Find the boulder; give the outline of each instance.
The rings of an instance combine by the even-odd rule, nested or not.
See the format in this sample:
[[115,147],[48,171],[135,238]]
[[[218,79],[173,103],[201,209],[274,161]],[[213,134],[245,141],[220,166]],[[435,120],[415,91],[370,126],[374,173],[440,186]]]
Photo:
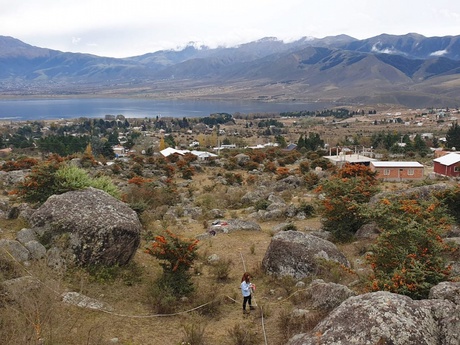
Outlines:
[[66,292],[61,295],[62,299],[64,303],[76,306],[82,308],[94,310],[113,311],[112,307],[104,302],[98,300],[84,295],[77,292]]
[[16,235],[16,240],[23,244],[23,245],[28,242],[33,240],[37,240],[37,234],[35,231],[35,230],[28,228],[22,228]]
[[460,343],[460,311],[452,302],[444,300],[426,300],[416,301],[406,296],[385,292],[374,292],[365,294],[347,299],[335,309],[310,332],[296,335],[288,341],[288,345],[328,345],[332,344],[363,345],[387,344],[400,345],[414,344],[421,345],[452,345]]
[[365,224],[360,227],[355,234],[355,238],[358,239],[374,239],[378,237],[381,231],[380,230],[375,222],[370,222],[372,223]]
[[277,233],[272,239],[266,252],[262,262],[262,266],[266,273],[281,276],[291,276],[297,279],[302,279],[314,275],[317,271],[322,260],[333,261],[348,267],[350,267],[348,260],[337,248],[333,243],[320,238],[296,231],[289,230]]
[[238,165],[243,166],[249,161],[250,161],[250,157],[248,155],[241,153],[239,154],[238,154],[234,157]]
[[460,282],[442,282],[435,286],[430,289],[429,298],[432,299],[442,299],[450,301],[460,306]]
[[425,200],[431,197],[433,193],[442,192],[451,188],[453,188],[445,183],[440,183],[438,184],[428,185],[417,187],[410,188],[406,189],[402,189],[397,191],[385,192],[379,193],[373,196],[370,200],[370,204],[376,203],[385,198],[403,197],[408,198],[423,199]]
[[60,249],[66,258],[67,262],[79,265],[124,265],[131,259],[139,245],[140,239],[141,224],[136,213],[124,203],[116,199],[105,192],[94,188],[87,188],[82,190],[68,192],[60,195],[53,195],[38,209],[34,212],[30,219],[31,226],[41,228],[40,240],[48,242],[42,244],[56,247]]
[[46,249],[42,244],[35,240],[27,241],[24,245],[26,249],[30,252],[30,258],[34,260],[38,260],[42,259],[46,257]]
[[232,219],[228,220],[215,220],[208,230],[208,233],[215,235],[219,233],[230,233],[235,231],[239,231],[243,230],[248,231],[261,231],[260,225],[256,222],[238,219]]
[[306,291],[310,298],[310,303],[312,308],[316,310],[326,311],[330,311],[341,304],[341,303],[349,298],[349,297],[356,296],[356,293],[345,286],[340,284],[333,283],[331,282],[327,283],[320,279],[317,279],[312,282]]
[[273,235],[281,231],[285,231],[290,228],[292,229],[293,224],[288,222],[283,222],[276,225],[271,228],[270,233]]
[[452,237],[460,237],[460,226],[456,224],[453,224],[451,227],[450,231],[446,233],[445,237],[449,238]]
[[291,175],[287,177],[278,181],[277,182],[274,187],[275,192],[281,192],[287,190],[291,190],[296,189],[304,185],[304,182],[300,177]]
[[30,258],[30,253],[20,242],[13,240],[1,239],[0,242],[0,251],[5,252],[9,255],[11,255],[16,261],[23,262],[28,261]]
[[285,207],[279,208],[272,207],[269,211],[265,210],[261,210],[257,211],[254,215],[254,218],[258,219],[262,221],[266,221],[282,219],[286,218],[286,212]]
[[4,281],[0,284],[4,289],[9,298],[17,300],[22,298],[26,294],[30,292],[39,291],[43,288],[42,284],[37,278],[30,276],[23,276],[17,278],[11,279]]
[[271,193],[268,197],[267,200],[271,203],[284,204],[286,203],[283,198],[280,197],[275,194]]
[[257,202],[258,200],[265,199],[267,196],[267,192],[266,188],[258,188],[258,189],[248,192],[241,198],[241,202],[244,204],[253,204]]
[[25,176],[31,171],[26,169],[24,170],[15,170],[6,172],[2,171],[0,173],[0,178],[2,181],[4,186],[8,187],[12,187],[17,185],[19,183],[24,181],[25,177]]

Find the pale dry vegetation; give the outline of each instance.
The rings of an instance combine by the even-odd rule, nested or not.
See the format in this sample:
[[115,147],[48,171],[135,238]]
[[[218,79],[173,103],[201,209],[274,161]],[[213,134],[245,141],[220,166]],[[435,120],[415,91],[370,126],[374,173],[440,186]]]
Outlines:
[[[261,262],[272,237],[271,228],[280,221],[261,222],[262,232],[243,231],[217,235],[200,241],[198,252],[199,256],[192,269],[195,292],[186,299],[179,301],[168,301],[152,289],[153,282],[162,272],[157,261],[143,250],[154,236],[167,229],[183,236],[192,238],[206,231],[204,225],[211,220],[205,211],[202,218],[195,220],[185,217],[172,221],[159,220],[144,215],[144,231],[141,245],[131,263],[127,267],[113,268],[75,269],[65,272],[56,272],[45,266],[43,262],[32,262],[30,266],[25,266],[13,261],[8,256],[2,258],[2,281],[28,274],[37,280],[38,289],[25,292],[17,291],[7,294],[0,310],[2,326],[0,332],[5,344],[107,344],[116,337],[121,344],[179,344],[183,341],[194,344],[263,344],[263,328],[271,344],[283,344],[295,330],[304,330],[305,325],[299,326],[297,321],[286,316],[286,310],[299,302],[294,281],[289,279],[277,280],[265,275],[261,269]],[[196,204],[207,210],[218,207],[227,211],[224,218],[245,217],[244,211],[238,203],[244,193],[257,186],[227,186],[217,185],[201,173],[188,188],[194,191]],[[61,300],[61,294],[67,291],[75,291],[100,300],[113,307],[113,311],[109,312],[90,310],[64,304]],[[260,307],[248,316],[242,314],[240,285],[241,275],[246,270],[251,272],[256,286],[255,303]],[[16,232],[27,225],[21,220],[3,221],[3,238],[14,238]],[[295,225],[298,230],[319,228],[319,219],[296,220]],[[306,201],[306,190],[293,193],[284,193],[284,198],[290,202]],[[208,257],[216,253],[220,259],[215,263],[208,263]],[[348,273],[339,271],[330,279],[339,280]]]

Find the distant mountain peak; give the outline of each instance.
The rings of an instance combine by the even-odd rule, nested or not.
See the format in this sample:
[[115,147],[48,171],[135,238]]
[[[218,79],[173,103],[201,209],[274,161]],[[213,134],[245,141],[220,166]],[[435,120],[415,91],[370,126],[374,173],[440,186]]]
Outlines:
[[262,38],[256,41],[257,43],[270,42],[278,42],[282,41],[280,40],[276,37],[265,37],[263,38]]

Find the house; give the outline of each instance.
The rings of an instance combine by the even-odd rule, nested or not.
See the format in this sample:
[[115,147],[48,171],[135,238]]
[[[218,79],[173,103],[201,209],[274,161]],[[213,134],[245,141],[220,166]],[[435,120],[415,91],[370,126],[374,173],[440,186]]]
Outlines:
[[116,145],[112,147],[112,149],[116,157],[122,157],[126,156],[126,149],[121,145]]
[[369,166],[371,170],[377,172],[377,178],[386,181],[409,181],[420,180],[424,179],[424,167],[421,163],[417,162],[391,161],[372,161]]
[[297,149],[297,145],[295,143],[291,143],[283,150],[288,151],[292,151]]
[[212,158],[218,157],[218,155],[208,152],[204,151],[200,151],[192,150],[190,153],[196,156],[198,161],[206,161]]
[[196,156],[198,161],[206,161],[210,159],[211,158],[217,157],[217,155],[215,154],[204,151],[200,151],[192,150],[194,151],[184,150],[178,150],[169,147],[159,152],[165,157],[167,157],[173,154],[177,154],[182,156],[188,153],[192,154],[192,155]]
[[329,160],[335,165],[339,167],[340,167],[347,163],[352,164],[361,164],[367,166],[369,166],[372,161],[377,161],[375,160],[377,159],[368,157],[362,154],[343,154],[343,152],[341,152],[337,155],[324,156],[324,158],[328,159]]
[[442,156],[433,160],[433,169],[434,173],[445,176],[452,177],[460,177],[460,154],[452,152]]

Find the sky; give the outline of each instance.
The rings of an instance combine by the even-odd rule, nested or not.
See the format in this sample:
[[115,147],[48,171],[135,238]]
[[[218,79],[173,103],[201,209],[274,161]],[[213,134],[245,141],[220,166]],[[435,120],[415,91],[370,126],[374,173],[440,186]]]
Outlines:
[[346,34],[361,40],[384,33],[399,35],[410,33],[418,33],[428,37],[437,36],[460,35],[460,0],[454,0],[253,0],[53,0],[0,0],[0,35],[13,37],[31,45],[68,52],[79,52],[111,57],[128,57],[168,49],[181,49],[191,42],[198,46],[203,45],[213,48],[220,46],[233,46],[267,37],[276,37],[287,42],[306,36],[319,38],[342,34]]

